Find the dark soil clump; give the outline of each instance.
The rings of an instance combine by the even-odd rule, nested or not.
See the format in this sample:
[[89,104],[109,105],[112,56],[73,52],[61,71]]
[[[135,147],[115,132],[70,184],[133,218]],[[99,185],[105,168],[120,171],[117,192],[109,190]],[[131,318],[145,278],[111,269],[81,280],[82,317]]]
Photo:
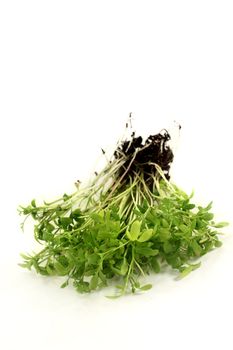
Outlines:
[[142,175],[144,179],[150,187],[153,182],[153,176],[158,175],[155,165],[151,163],[156,163],[163,170],[165,178],[170,180],[169,170],[174,157],[173,152],[167,142],[171,139],[169,134],[165,129],[159,133],[155,135],[150,135],[143,144],[143,139],[141,136],[135,137],[135,133],[132,133],[131,140],[126,140],[120,143],[118,147],[114,153],[115,159],[125,159],[125,162],[119,171],[118,176],[124,183],[128,183],[131,180],[138,175]]

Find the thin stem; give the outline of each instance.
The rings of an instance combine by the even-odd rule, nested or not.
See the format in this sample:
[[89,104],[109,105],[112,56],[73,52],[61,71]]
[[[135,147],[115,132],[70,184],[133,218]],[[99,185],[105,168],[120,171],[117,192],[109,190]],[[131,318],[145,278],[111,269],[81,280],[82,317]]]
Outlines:
[[128,271],[125,282],[123,291],[123,295],[125,293],[127,288],[129,279],[133,266],[135,260],[134,257],[134,246],[132,246],[132,257],[130,265]]
[[144,278],[145,276],[144,272],[141,267],[136,260],[135,258],[134,261],[139,270],[143,276]]
[[[122,181],[125,176],[129,170],[137,154],[137,150],[136,150],[133,157],[132,158],[127,168],[123,174],[113,187],[109,195],[110,198],[112,194]],[[108,200],[108,197],[107,198]]]

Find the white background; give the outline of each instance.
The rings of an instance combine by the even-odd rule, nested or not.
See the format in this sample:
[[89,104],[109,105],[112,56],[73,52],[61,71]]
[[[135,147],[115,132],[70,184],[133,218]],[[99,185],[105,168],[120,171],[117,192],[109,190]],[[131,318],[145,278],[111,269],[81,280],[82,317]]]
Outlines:
[[1,328],[0,347],[5,350],[24,349],[132,349],[158,348],[163,349],[232,349],[233,285],[232,281],[233,253],[232,226],[225,230],[224,245],[202,258],[202,267],[180,282],[174,280],[175,274],[167,273],[149,277],[155,287],[143,295],[129,296],[113,301],[106,298],[107,290],[86,295],[79,295],[72,288],[60,289],[60,280],[41,277],[17,267],[20,252],[33,250],[34,245],[31,229],[27,228],[24,234],[20,231],[16,208],[20,204],[26,204],[33,198],[50,199],[73,190],[73,184],[77,178],[84,179],[93,172],[95,163],[101,153],[100,147],[113,147],[122,133],[129,112],[133,112],[134,124],[138,133],[154,133],[176,121],[182,125],[181,136],[173,167],[173,181],[190,193],[194,187],[197,201],[203,204],[213,200],[217,220],[232,221],[232,147],[233,87],[233,14],[232,1],[187,1],[127,1],[94,1],[2,0],[0,4],[0,144],[1,160],[0,205],[1,215],[0,292]]

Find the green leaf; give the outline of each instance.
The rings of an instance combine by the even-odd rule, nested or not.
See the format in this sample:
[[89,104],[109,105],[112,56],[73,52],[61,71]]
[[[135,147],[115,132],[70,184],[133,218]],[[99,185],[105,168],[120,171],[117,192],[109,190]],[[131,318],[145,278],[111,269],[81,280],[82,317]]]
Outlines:
[[70,199],[71,197],[72,196],[68,195],[65,193],[63,196],[63,198],[64,202]]
[[20,263],[17,265],[23,268],[26,268],[30,269],[30,265],[29,267],[28,263]]
[[121,270],[118,268],[112,265],[111,264],[111,269],[115,274],[120,275],[121,275]]
[[32,259],[31,258],[31,256],[29,255],[25,255],[27,254],[20,253],[20,255],[23,259],[28,260]]
[[99,271],[99,277],[102,282],[106,285],[107,285],[107,278],[105,274],[101,271]]
[[98,274],[97,274],[93,275],[93,276],[90,281],[89,288],[90,286],[90,290],[93,290],[97,288],[99,279]]
[[157,225],[159,222],[159,220],[156,214],[156,210],[155,212],[154,208],[151,208],[151,211],[149,212],[148,213],[146,217],[146,218],[150,224],[155,225]]
[[37,271],[39,273],[42,275],[47,276],[49,275],[47,271],[46,267],[38,266]]
[[75,209],[77,210],[72,211],[70,215],[70,218],[73,219],[80,224],[81,224],[85,221],[83,217],[81,216],[83,215],[80,209]]
[[227,226],[230,224],[227,222],[220,222],[218,223],[210,226],[217,228],[222,228]]
[[173,251],[173,247],[167,240],[163,245],[164,252],[167,254],[168,253],[172,252]]
[[55,266],[50,263],[46,265],[46,270],[48,274],[48,275],[53,276],[57,274],[57,272],[55,268],[53,267]]
[[147,284],[145,285],[140,287],[139,289],[143,291],[144,291],[148,290],[152,288],[152,284]]
[[43,233],[42,239],[47,242],[51,241],[53,237],[53,234],[51,232],[45,231]]
[[150,261],[152,268],[155,273],[159,273],[160,271],[160,264],[159,264],[157,259],[156,257],[152,257]]
[[140,284],[139,281],[135,280],[134,282],[134,286],[137,290],[138,289],[140,288]]
[[109,295],[111,296],[106,296],[106,298],[111,299],[117,299],[123,295],[121,294],[117,295],[111,295],[113,296]]
[[143,242],[147,241],[152,237],[153,233],[154,230],[152,229],[148,229],[144,230],[138,239],[139,242]]
[[54,267],[57,272],[57,274],[63,276],[67,274],[70,269],[69,265],[68,264],[67,258],[63,256],[61,256],[54,261]]
[[191,231],[195,229],[196,227],[196,219],[194,218],[191,223],[190,230],[191,228]]
[[123,262],[121,266],[120,273],[122,276],[126,275],[126,274],[128,271],[128,263],[126,258],[124,256]]
[[218,240],[217,240],[214,242],[216,248],[217,247],[221,247],[222,246],[222,242]]
[[35,208],[36,208],[36,202],[34,198],[31,202],[31,206]]
[[214,246],[214,242],[212,241],[208,241],[203,244],[204,246],[204,253],[206,253],[212,250]]
[[128,238],[132,241],[138,240],[137,239],[140,233],[141,224],[142,223],[137,220],[133,222],[131,226],[130,231],[126,231],[128,232],[126,234]]
[[193,240],[190,244],[191,247],[196,256],[200,256],[202,252],[202,248],[201,247],[198,243],[197,241]]
[[165,228],[169,228],[169,224],[163,217],[161,222],[163,227]]
[[181,269],[181,271],[178,277],[180,279],[185,277],[191,272],[195,270],[200,267],[201,263],[200,261],[199,263],[190,265]]
[[205,211],[209,211],[212,207],[213,203],[212,201],[204,208]]
[[202,218],[207,221],[209,221],[213,219],[214,217],[215,216],[211,213],[206,213],[204,214],[203,214]]
[[122,263],[118,263],[117,265],[113,266],[114,262],[111,264],[111,270],[115,273],[121,276],[127,275],[126,274],[128,270],[128,263],[126,257],[124,257]]
[[171,265],[174,269],[175,267],[175,269],[180,267],[182,265],[182,261],[180,257],[181,256],[179,256],[176,254],[175,254],[171,256],[166,256],[166,259],[169,265]]
[[60,288],[64,288],[68,286],[69,282],[68,280],[64,282],[60,287]]
[[100,256],[98,254],[94,253],[87,256],[87,264],[90,265],[94,265],[98,264],[99,260],[100,260]]
[[55,226],[49,222],[45,224],[45,227],[48,232],[53,232],[53,231],[55,228]]
[[68,227],[73,221],[71,218],[67,217],[60,217],[58,221],[59,226],[65,229],[69,228]]
[[187,204],[185,207],[186,210],[191,210],[195,208],[195,204],[193,204],[189,203],[191,204]]
[[117,285],[115,286],[117,289],[124,290],[124,286],[122,285]]
[[159,231],[159,237],[162,242],[164,242],[168,240],[170,238],[171,234],[169,230],[170,229],[164,228],[159,228],[158,233]]
[[78,281],[76,282],[75,280],[74,285],[75,286],[77,291],[81,293],[86,293],[90,292],[89,283],[85,281]]
[[183,224],[182,223],[179,227],[179,228],[182,232],[186,234],[187,232],[188,234],[189,228],[189,227]]
[[94,222],[99,223],[103,223],[104,221],[103,215],[102,215],[95,213],[91,213],[90,216],[94,221]]
[[135,248],[135,252],[140,255],[146,256],[146,257],[150,256],[154,256],[158,255],[159,251],[158,249],[153,249],[148,247],[144,247],[136,246]]

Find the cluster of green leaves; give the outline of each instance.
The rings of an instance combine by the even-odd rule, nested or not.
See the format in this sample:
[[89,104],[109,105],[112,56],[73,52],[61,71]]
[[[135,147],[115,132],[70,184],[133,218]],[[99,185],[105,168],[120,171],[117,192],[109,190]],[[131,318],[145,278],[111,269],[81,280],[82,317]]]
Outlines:
[[[222,245],[218,237],[219,233],[218,229],[224,227],[226,223],[215,224],[211,211],[211,203],[205,207],[197,206],[191,202],[191,197],[169,183],[162,180],[153,191],[145,190],[145,184],[139,179],[122,193],[112,192],[112,198],[109,197],[109,190],[101,194],[101,203],[88,201],[88,205],[82,207],[79,195],[64,196],[55,202],[37,206],[34,199],[28,207],[20,207],[20,213],[35,220],[34,234],[37,241],[43,245],[43,251],[29,255],[22,254],[24,261],[21,266],[29,269],[33,268],[40,274],[50,276],[58,275],[66,278],[61,287],[65,287],[71,282],[78,292],[89,292],[107,286],[109,281],[114,281],[118,290],[117,297],[126,293],[146,290],[151,288],[151,284],[141,285],[141,279],[152,272],[159,273],[162,266],[166,264],[179,272],[179,276],[183,277],[200,266],[199,258],[214,248]],[[92,196],[93,192],[88,195]]]

